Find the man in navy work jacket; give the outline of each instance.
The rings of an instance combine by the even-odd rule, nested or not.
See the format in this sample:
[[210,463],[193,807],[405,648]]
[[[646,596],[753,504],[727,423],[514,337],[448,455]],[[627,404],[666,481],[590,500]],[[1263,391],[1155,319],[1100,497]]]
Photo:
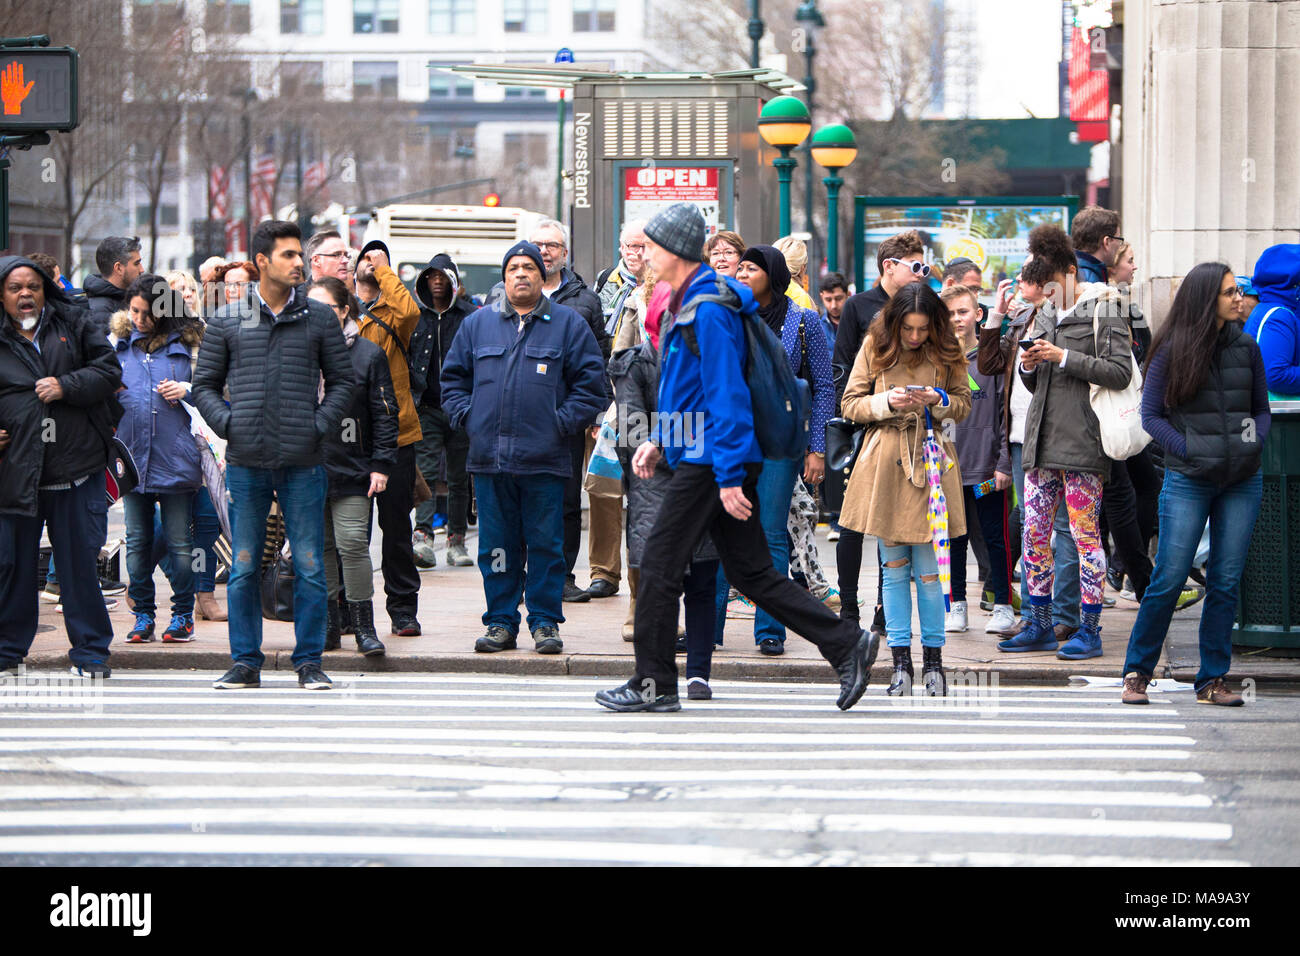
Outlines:
[[544,266],[539,248],[528,241],[512,246],[503,260],[503,295],[464,319],[444,363],[440,380],[442,404],[453,428],[465,428],[471,438],[466,470],[474,476],[479,518],[478,565],[484,581],[487,633],[474,645],[477,652],[515,649],[521,591],[527,603],[529,627],[538,653],[555,654],[563,649],[558,633],[566,571],[563,549],[563,495],[572,468],[569,444],[606,405],[603,357],[588,323],[574,310],[551,302],[542,292]]
[[[647,440],[634,452],[633,467],[639,477],[647,480],[662,455],[673,470],[659,516],[644,548],[640,570],[634,630],[636,673],[625,685],[596,693],[597,703],[616,711],[679,711],[675,655],[676,626],[685,570],[702,535],[708,533],[720,554],[727,579],[783,625],[810,640],[835,669],[840,681],[839,708],[847,710],[862,697],[880,637],[861,630],[855,620],[842,620],[805,589],[775,570],[758,515],[757,481],[764,461],[755,432],[750,389],[745,377],[746,335],[739,311],[721,302],[704,302],[688,315],[681,312],[695,297],[718,292],[718,276],[702,259],[705,236],[704,218],[692,203],[678,203],[660,212],[645,226],[648,259],[656,277],[674,289],[661,324],[661,373],[659,385],[659,419],[703,422],[690,445],[659,427],[659,445]],[[753,299],[747,288],[733,281],[727,284],[743,304]],[[697,348],[688,347],[683,329],[692,324]]]

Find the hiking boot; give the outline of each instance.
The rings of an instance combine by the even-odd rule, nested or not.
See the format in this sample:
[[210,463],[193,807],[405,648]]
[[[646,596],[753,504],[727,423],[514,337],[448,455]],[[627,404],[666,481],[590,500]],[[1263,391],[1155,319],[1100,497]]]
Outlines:
[[367,657],[380,656],[385,653],[385,647],[378,637],[374,625],[372,600],[361,602],[350,602],[353,619],[356,623],[356,630],[355,639],[358,652]]
[[558,628],[552,625],[538,627],[532,631],[536,652],[540,654],[559,654],[563,648],[563,643],[558,634]]
[[1040,628],[1036,622],[1030,620],[1024,624],[1019,632],[1012,637],[998,643],[999,650],[1009,653],[1043,651],[1052,651],[1057,649],[1058,642],[1053,631]]
[[1244,706],[1244,698],[1240,694],[1230,691],[1222,678],[1216,678],[1196,691],[1196,701],[1200,704],[1209,704],[1223,706]]
[[569,603],[584,603],[591,601],[591,594],[584,589],[578,588],[575,582],[567,581],[564,586],[562,600]]
[[[681,710],[678,694],[664,694],[651,697],[652,690],[642,691],[629,682],[618,687],[597,692],[595,696],[596,701],[602,706],[618,712],[674,712]],[[647,687],[652,687],[652,682],[646,681]]]
[[1018,630],[1019,624],[1011,605],[994,605],[992,615],[985,628],[985,633],[994,633],[1006,635],[1012,635]]
[[165,643],[185,643],[194,641],[194,626],[193,613],[173,614],[168,627],[162,635],[161,640]]
[[155,622],[152,614],[144,612],[135,613],[135,622],[133,627],[128,633],[125,639],[125,643],[132,644],[147,643],[155,641]]
[[893,659],[893,669],[891,682],[886,691],[889,696],[911,697],[912,693],[912,686],[914,674],[910,646],[896,646],[891,648]]
[[1136,672],[1130,672],[1124,676],[1123,690],[1121,699],[1124,704],[1150,704],[1147,688],[1151,678]]
[[956,633],[965,632],[968,628],[968,617],[967,602],[963,601],[952,602],[951,608],[945,616],[945,632]]
[[488,628],[485,634],[477,640],[474,648],[475,652],[490,653],[508,650],[513,650],[517,647],[515,634],[505,627],[500,625],[493,625]]
[[341,635],[346,635],[355,634],[355,623],[352,618],[351,608],[346,600],[342,600],[334,602],[339,611],[339,629]]
[[338,602],[330,599],[327,603],[327,619],[325,636],[324,651],[338,650],[341,646],[341,617]]
[[415,565],[422,570],[436,568],[436,554],[433,536],[421,528],[413,532],[412,545]]
[[465,544],[465,536],[449,534],[446,558],[448,566],[462,567],[471,566],[475,563],[468,553]]
[[1101,657],[1103,653],[1099,627],[1096,631],[1082,628],[1068,641],[1060,647],[1057,653],[1058,659],[1079,660]]
[[927,696],[946,696],[947,689],[946,676],[942,667],[941,648],[937,647],[923,647],[923,667],[922,678],[924,691]]

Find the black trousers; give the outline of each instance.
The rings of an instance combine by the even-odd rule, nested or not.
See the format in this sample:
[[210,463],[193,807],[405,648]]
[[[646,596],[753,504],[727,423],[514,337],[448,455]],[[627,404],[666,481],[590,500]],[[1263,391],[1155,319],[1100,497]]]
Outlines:
[[563,512],[564,535],[563,548],[567,581],[575,582],[574,570],[581,545],[581,494],[585,473],[583,468],[586,449],[586,428],[575,435],[567,438],[571,461],[571,473],[564,487]]
[[684,576],[703,534],[708,533],[719,553],[728,582],[786,627],[813,642],[826,660],[836,665],[852,650],[861,632],[856,622],[840,619],[816,598],[774,568],[759,518],[756,486],[761,465],[748,465],[742,488],[753,509],[749,519],[740,522],[724,511],[712,467],[684,464],[674,472],[656,522],[646,542],[640,567],[634,630],[636,670],[632,686],[659,695],[677,693],[678,674],[675,653],[679,601],[683,594]]
[[1152,564],[1147,554],[1147,545],[1155,530],[1159,483],[1149,452],[1145,450],[1125,461],[1112,461],[1110,479],[1103,486],[1103,512],[1110,537],[1113,541],[1116,560],[1112,559],[1114,565],[1130,578],[1136,597],[1141,600],[1152,576]]
[[[841,617],[857,622],[859,618],[858,588],[865,538],[864,533],[841,528],[841,535],[836,547],[836,558],[841,605]],[[873,627],[883,632],[885,625],[883,610],[883,573],[879,550],[875,548],[878,566],[876,607],[873,617]]]
[[411,512],[414,506],[415,460],[415,444],[398,447],[397,460],[385,491],[376,496],[378,521],[382,534],[382,568],[387,599],[387,610],[391,619],[400,612],[415,615],[417,611],[420,580],[413,556]]

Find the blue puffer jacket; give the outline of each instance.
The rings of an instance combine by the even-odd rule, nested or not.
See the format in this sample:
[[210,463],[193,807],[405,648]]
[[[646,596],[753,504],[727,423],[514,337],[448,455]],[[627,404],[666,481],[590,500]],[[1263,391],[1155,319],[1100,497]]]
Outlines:
[[1280,244],[1267,248],[1257,260],[1252,280],[1260,299],[1245,323],[1245,332],[1257,340],[1264,361],[1269,389],[1274,394],[1290,397],[1300,395],[1300,244]]
[[571,474],[570,451],[566,438],[580,432],[607,407],[603,357],[590,326],[578,312],[543,297],[519,333],[519,317],[508,306],[492,305],[479,309],[464,319],[442,367],[440,381],[442,406],[454,428],[465,428],[471,438],[466,470],[477,474],[550,475],[566,478]]
[[164,380],[191,382],[191,347],[197,346],[200,338],[197,329],[170,335],[165,345],[149,354],[143,348],[151,336],[115,324],[112,331],[118,336],[116,351],[123,370],[124,391],[117,396],[125,411],[116,435],[128,446],[141,477],[135,490],[142,493],[170,494],[196,490],[202,481],[199,450],[191,430],[190,416],[180,402],[170,403],[158,394],[157,387]]
[[[743,371],[746,358],[745,337],[739,314],[716,303],[703,303],[686,323],[674,322],[661,342],[662,364],[659,388],[659,416],[678,416],[681,426],[660,427],[658,436],[668,465],[675,469],[682,463],[712,466],[719,487],[741,486],[746,464],[763,462],[754,429],[752,406]],[[683,296],[683,306],[697,295],[717,293],[717,274],[706,263],[695,272]],[[726,281],[747,308],[754,308],[751,290],[730,277]],[[700,354],[696,356],[682,338],[680,327],[693,323]],[[678,433],[688,440],[672,440]]]

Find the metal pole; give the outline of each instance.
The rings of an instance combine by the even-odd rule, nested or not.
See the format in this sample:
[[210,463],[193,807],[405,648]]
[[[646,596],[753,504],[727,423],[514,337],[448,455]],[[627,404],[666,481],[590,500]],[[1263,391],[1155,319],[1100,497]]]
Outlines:
[[843,184],[843,179],[838,176],[839,169],[830,169],[830,175],[824,178],[823,182],[827,190],[828,217],[827,264],[829,271],[838,271],[838,195],[840,188]]
[[793,171],[797,165],[797,161],[790,157],[791,146],[779,147],[781,154],[780,158],[773,161],[773,165],[777,172],[779,185],[779,236],[787,236],[790,231],[790,188]]
[[[812,139],[810,135],[803,147],[807,154],[805,175],[806,230],[812,238],[814,232],[813,204],[814,198],[813,172],[811,154]],[[813,119],[815,82],[813,74],[813,58],[815,54],[811,31],[809,31],[805,55],[806,61],[806,75],[803,82],[807,88],[807,105],[811,128],[816,128]]]
[[747,24],[748,32],[751,41],[750,64],[751,69],[759,70],[760,42],[764,32],[764,24],[760,16],[760,0],[750,0],[750,18]]
[[246,256],[251,254],[252,211],[251,206],[251,183],[252,169],[250,121],[247,110],[249,101],[245,97],[243,111],[241,115],[242,132],[244,145],[245,199],[244,232],[244,251]]
[[563,175],[564,155],[565,91],[561,88],[557,111],[557,160],[555,216],[556,221],[563,222]]

